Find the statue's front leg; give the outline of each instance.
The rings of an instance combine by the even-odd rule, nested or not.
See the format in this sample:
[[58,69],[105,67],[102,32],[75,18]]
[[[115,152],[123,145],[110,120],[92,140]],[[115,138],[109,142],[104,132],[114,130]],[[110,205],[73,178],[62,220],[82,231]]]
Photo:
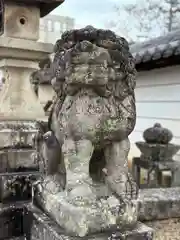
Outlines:
[[40,166],[40,170],[43,175],[43,179],[42,186],[46,188],[49,192],[54,193],[59,192],[64,190],[66,182],[66,174],[63,160],[61,151],[61,147],[54,134],[50,131],[49,131],[42,136],[43,137],[41,145],[39,147],[39,153],[40,157],[42,160]]
[[91,195],[92,191],[91,190],[91,183],[92,181],[89,174],[89,165],[90,161],[93,151],[94,148],[90,140],[85,140],[74,141],[71,139],[66,139],[62,147],[62,151],[64,156],[64,160],[66,171],[66,189],[69,193],[72,198],[82,197],[83,198]]
[[131,179],[129,179],[128,168],[127,159],[130,147],[130,143],[128,138],[127,138],[120,142],[113,142],[108,146],[106,147],[105,151],[106,163],[106,167],[104,171],[106,175],[106,183],[111,191],[112,191],[117,198],[120,199],[121,205],[121,212],[120,217],[122,222],[122,218],[124,222],[129,224],[133,223],[137,221],[137,207],[138,209],[137,201],[133,201],[132,199],[131,192],[131,187],[134,187],[134,182],[131,182]]
[[106,182],[109,186],[112,191],[120,197],[124,198],[123,197],[126,193],[126,187],[128,170],[127,159],[130,147],[130,143],[128,138],[120,142],[113,142],[105,148],[106,168],[106,172],[105,170],[106,176]]

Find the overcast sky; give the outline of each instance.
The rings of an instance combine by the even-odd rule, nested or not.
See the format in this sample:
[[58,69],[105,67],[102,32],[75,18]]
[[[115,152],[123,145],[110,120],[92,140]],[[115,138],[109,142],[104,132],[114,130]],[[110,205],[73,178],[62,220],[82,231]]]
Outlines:
[[113,16],[113,6],[117,3],[133,2],[136,0],[65,0],[65,2],[51,13],[65,16],[69,16],[75,18],[76,22],[76,27],[82,27],[86,25],[92,25],[96,27],[100,27],[103,28],[108,20],[110,20]]

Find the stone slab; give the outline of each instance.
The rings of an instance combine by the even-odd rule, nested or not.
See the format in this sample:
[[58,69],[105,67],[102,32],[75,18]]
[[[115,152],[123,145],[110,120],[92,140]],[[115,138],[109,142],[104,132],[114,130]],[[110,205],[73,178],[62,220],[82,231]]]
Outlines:
[[39,209],[32,205],[28,205],[27,207],[29,212],[32,216],[33,222],[32,220],[31,233],[31,240],[44,240],[48,239],[59,240],[116,240],[152,240],[153,238],[153,230],[145,225],[139,222],[137,224],[133,229],[129,230],[128,229],[120,231],[120,230],[112,232],[108,232],[100,233],[83,237],[75,237],[69,236],[64,232],[62,228],[53,221],[46,215],[41,211]]
[[38,61],[42,60],[47,57],[48,54],[53,52],[53,44],[39,42],[30,40],[22,39],[7,37],[1,37],[0,48],[0,59],[6,58],[17,59],[17,57],[18,55],[18,59],[34,61],[40,62]]
[[38,159],[32,157],[32,155],[34,152],[34,150],[32,149],[3,149],[5,150],[0,150],[0,173],[6,172],[24,171],[33,170],[37,170],[39,169],[38,164]]
[[24,146],[29,147],[27,146],[32,147],[33,140],[32,142],[33,137],[37,131],[35,124],[35,121],[10,121],[6,120],[8,121],[1,121],[0,124],[0,148],[1,150],[5,148],[11,147],[11,148],[18,143],[22,143]]
[[139,220],[141,221],[148,220],[146,221],[153,220],[159,220],[171,218],[179,218],[180,216],[180,187],[173,187],[171,188],[160,188],[146,189],[140,190],[139,197],[138,202],[139,200]]
[[32,194],[32,183],[37,180],[40,175],[40,173],[38,172],[17,172],[13,173],[6,173],[0,174],[0,202],[3,203],[7,203],[16,201],[31,200]]
[[[17,143],[19,139],[19,133],[18,131],[14,131],[4,130],[5,131],[0,131],[0,148],[10,147]],[[24,131],[23,133],[23,137],[24,137],[26,142],[26,146],[32,146],[32,139],[34,135],[37,131]]]

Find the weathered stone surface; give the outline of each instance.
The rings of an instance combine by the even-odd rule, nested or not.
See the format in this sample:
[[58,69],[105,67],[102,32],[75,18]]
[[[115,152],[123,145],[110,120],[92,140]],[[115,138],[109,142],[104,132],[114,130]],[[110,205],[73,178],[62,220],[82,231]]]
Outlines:
[[172,140],[173,136],[172,132],[169,129],[165,128],[164,128],[160,125],[162,124],[156,123],[153,127],[146,129],[143,134],[143,137],[147,143],[149,143],[154,144],[152,143],[161,144],[167,144]]
[[35,121],[1,121],[0,124],[0,149],[2,150],[9,147],[13,149],[27,148],[32,147],[33,143],[33,140],[32,142],[33,137],[37,131],[37,129],[35,125]]
[[[110,230],[118,227],[122,228],[125,226],[134,226],[137,221],[137,206],[136,202],[130,202],[129,205],[125,202],[123,203],[116,198],[111,196],[105,199],[96,200],[93,195],[89,194],[89,199],[86,199],[86,202],[77,197],[76,203],[67,192],[52,194],[48,191],[44,190],[42,194],[39,194],[39,196],[35,196],[35,199],[38,199],[38,205],[46,212],[63,228],[71,235],[79,236],[83,236],[101,231]],[[53,182],[51,182],[49,188],[53,188]]]
[[180,217],[180,188],[178,187],[173,187],[169,188],[147,189],[140,190],[139,199],[139,219],[140,221],[147,220],[155,220],[171,218]]
[[32,149],[5,149],[0,151],[0,171],[1,173],[5,172],[22,171],[27,171],[31,169],[38,170],[38,160],[35,160],[37,159],[32,157],[34,150]]
[[40,9],[34,5],[35,6],[29,6],[27,7],[26,5],[18,4],[14,1],[14,2],[9,1],[5,1],[4,21],[5,21],[4,29],[4,33],[3,36],[16,38],[23,39],[38,40],[39,38],[39,25],[40,13]]
[[1,203],[14,202],[26,200],[31,200],[32,194],[32,183],[37,180],[39,176],[39,172],[17,172],[15,173],[1,173],[0,176],[0,201]]
[[[136,180],[137,185],[141,188],[169,187],[178,186],[177,175],[179,173],[180,165],[178,162],[173,160],[174,155],[180,150],[180,145],[170,143],[173,137],[172,133],[169,129],[163,128],[160,123],[156,123],[153,127],[146,129],[143,134],[143,138],[145,139],[145,142],[140,141],[135,143],[141,152],[140,158],[133,158],[133,174]],[[146,183],[142,184],[140,183],[141,175],[141,169],[145,169],[147,173],[146,178]],[[169,172],[169,176],[165,180],[164,173],[166,173]]]
[[31,239],[34,240],[45,240],[47,239],[60,240],[111,240],[152,240],[153,238],[153,230],[145,225],[138,222],[134,228],[114,230],[113,232],[109,232],[107,231],[103,233],[98,233],[94,235],[89,235],[85,237],[82,238],[78,237],[73,237],[69,235],[67,235],[61,227],[53,221],[46,215],[36,208],[29,204],[28,209],[30,213],[31,211],[33,220],[32,224],[31,233]]
[[[43,110],[38,100],[33,91],[29,80],[31,72],[37,67],[36,62],[22,60],[8,59],[4,60],[3,58],[0,62],[0,68],[6,68],[6,77],[5,75],[6,80],[2,88],[0,98],[0,115],[1,121],[6,120],[13,120],[17,121],[24,120],[35,120],[39,118],[41,119],[45,119],[45,115]],[[1,44],[0,47],[1,50]]]
[[14,120],[28,120],[35,120],[38,118],[45,119],[45,115],[40,103],[38,101],[37,97],[33,91],[30,81],[29,81],[31,73],[38,68],[38,62],[43,59],[49,54],[52,49],[52,45],[28,40],[15,38],[5,37],[1,37],[0,48],[0,68],[3,72],[6,80],[2,87],[1,91],[0,100],[0,115],[1,121]]
[[[128,136],[134,129],[136,118],[136,113],[134,92],[136,72],[133,58],[130,53],[127,41],[109,30],[96,29],[91,26],[84,28],[65,32],[54,48],[55,54],[53,63],[47,66],[46,71],[41,71],[41,75],[45,74],[49,78],[56,93],[48,123],[48,129],[45,133],[41,126],[37,135],[35,146],[44,164],[44,179],[37,184],[35,199],[41,201],[45,211],[49,214],[68,232],[73,235],[82,237],[106,229],[111,229],[117,226],[133,226],[137,220],[137,187],[128,171],[127,158],[130,147]],[[61,180],[65,176],[65,181]]]
[[[40,61],[47,57],[48,54],[52,52],[53,48],[53,45],[48,43],[44,43],[35,41],[6,37],[1,37],[0,48],[0,57],[1,59],[6,58],[10,58],[10,61],[7,61],[8,66],[12,63],[12,59],[16,59],[16,61],[12,65],[23,66],[23,62],[19,61],[24,59],[24,66],[31,68],[38,69],[38,61]],[[2,65],[2,60],[0,65],[1,67]],[[29,62],[26,61],[29,60]]]
[[173,156],[179,151],[180,147],[180,145],[172,144],[171,143],[167,144],[145,143],[147,142],[136,142],[136,146],[138,147],[142,154],[141,159],[147,161],[154,162],[156,161],[157,163],[159,160],[161,165],[161,162],[172,161]]
[[[14,131],[3,129],[5,130],[0,131],[0,146],[1,150],[4,148],[8,147],[12,147],[13,149],[13,146],[19,143],[18,138],[19,140],[19,133],[18,131]],[[25,139],[26,139],[26,143],[25,143],[27,148],[32,146],[32,141],[34,134],[35,136],[36,131],[24,131],[22,134]],[[21,148],[19,147],[21,146],[17,147],[17,148]]]
[[3,207],[0,207],[0,240],[8,239],[14,237],[18,237],[22,235],[23,235],[23,222],[24,208],[23,204],[10,204],[12,205],[7,205]]

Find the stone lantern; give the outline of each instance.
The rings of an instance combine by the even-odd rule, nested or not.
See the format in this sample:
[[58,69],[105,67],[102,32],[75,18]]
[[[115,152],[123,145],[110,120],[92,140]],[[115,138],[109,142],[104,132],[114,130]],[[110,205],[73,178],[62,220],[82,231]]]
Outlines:
[[[0,71],[3,72],[4,81],[3,86],[0,92],[0,147],[11,146],[18,141],[23,140],[32,141],[30,136],[34,130],[34,124],[35,120],[45,119],[45,114],[30,83],[30,75],[39,68],[38,63],[47,57],[49,53],[51,53],[53,49],[53,45],[36,41],[39,39],[39,27],[40,17],[44,17],[46,15],[63,2],[63,0],[19,0],[15,1],[5,0],[1,0],[0,9],[0,29],[1,33],[0,40]],[[21,137],[17,130],[18,126],[22,129],[25,125],[26,131],[26,137]]]
[[[2,85],[0,92],[0,211],[4,203],[11,203],[14,201],[23,201],[29,199],[31,188],[29,184],[31,180],[35,180],[38,175],[38,162],[36,158],[30,158],[33,151],[32,144],[32,138],[36,131],[35,121],[43,119],[46,120],[45,114],[31,85],[30,81],[30,77],[33,72],[39,69],[39,62],[47,57],[53,51],[53,44],[38,42],[39,36],[39,28],[40,18],[46,15],[63,2],[63,0],[0,0],[0,70],[5,80]],[[0,227],[0,239],[14,236],[11,230],[5,231],[5,229]],[[4,221],[11,221],[8,217],[8,212],[6,220],[0,216],[0,226],[4,226]],[[15,213],[12,214],[17,224],[21,224],[16,218]],[[6,211],[12,211],[10,206]],[[24,182],[22,185],[22,179]]]
[[[164,128],[157,122],[154,126],[144,131],[143,136],[145,142],[136,142],[136,146],[138,147],[141,152],[141,157],[133,159],[133,172],[137,183],[140,188],[144,188],[151,187],[149,188],[158,187],[171,187],[174,183],[174,179],[176,178],[176,174],[180,166],[177,161],[173,160],[173,156],[180,150],[180,146],[175,144],[170,143],[173,137],[172,132],[168,129]],[[142,174],[142,170],[144,170],[144,175],[146,175],[144,181],[146,182],[141,183]]]

